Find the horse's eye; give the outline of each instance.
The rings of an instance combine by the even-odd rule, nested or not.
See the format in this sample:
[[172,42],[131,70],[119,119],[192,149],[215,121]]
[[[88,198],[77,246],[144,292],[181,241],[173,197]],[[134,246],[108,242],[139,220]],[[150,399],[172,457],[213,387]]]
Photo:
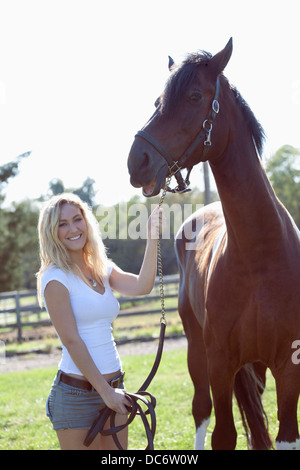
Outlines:
[[199,101],[201,100],[202,96],[203,95],[199,92],[193,92],[191,96],[190,95],[190,100],[194,102]]
[[154,104],[156,108],[159,106],[160,102],[160,98],[157,98]]

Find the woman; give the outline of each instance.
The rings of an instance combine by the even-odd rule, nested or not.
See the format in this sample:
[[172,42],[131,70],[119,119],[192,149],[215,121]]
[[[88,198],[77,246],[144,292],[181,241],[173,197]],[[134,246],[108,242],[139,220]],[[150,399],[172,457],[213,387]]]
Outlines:
[[[120,361],[111,332],[111,324],[118,314],[120,305],[112,293],[112,289],[125,295],[135,296],[149,293],[153,288],[156,271],[156,256],[157,234],[161,227],[161,209],[155,208],[148,221],[148,236],[144,258],[139,275],[124,272],[108,260],[96,220],[88,206],[75,194],[64,194],[51,198],[41,211],[39,222],[39,231],[41,266],[37,276],[40,303],[45,305],[62,344],[62,359],[47,402],[47,413],[57,433],[61,450],[84,449],[83,442],[88,430],[101,409],[107,406],[117,413],[117,425],[122,424],[126,421],[128,412],[126,407],[130,405],[124,393],[123,375]],[[115,445],[111,436],[98,436],[88,449],[115,450]],[[124,449],[127,445],[127,428],[118,435]]]

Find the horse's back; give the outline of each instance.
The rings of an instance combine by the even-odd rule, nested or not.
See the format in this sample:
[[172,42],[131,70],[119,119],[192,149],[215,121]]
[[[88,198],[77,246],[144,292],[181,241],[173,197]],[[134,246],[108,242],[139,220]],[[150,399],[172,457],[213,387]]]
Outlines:
[[220,232],[220,228],[224,226],[224,220],[221,203],[217,202],[203,207],[190,216],[181,226],[176,236],[175,243],[175,248],[178,264],[180,276],[179,297],[179,312],[182,317],[186,316],[191,310],[202,326],[203,322],[205,299],[205,285],[214,244],[217,239]]

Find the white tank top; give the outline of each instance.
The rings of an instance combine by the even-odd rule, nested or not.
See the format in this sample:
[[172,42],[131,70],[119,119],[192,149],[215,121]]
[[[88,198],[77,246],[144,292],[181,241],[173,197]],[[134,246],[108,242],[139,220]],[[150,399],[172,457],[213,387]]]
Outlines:
[[[59,282],[65,286],[69,292],[71,304],[78,330],[80,336],[86,345],[89,352],[99,371],[103,374],[113,373],[121,369],[121,363],[112,333],[112,323],[119,313],[119,303],[114,296],[109,284],[109,277],[113,268],[109,265],[107,281],[104,284],[105,292],[101,295],[88,286],[81,278],[72,273],[67,273],[56,267],[51,267],[46,270],[42,276],[41,284],[42,286],[42,293],[45,305],[47,307],[44,296],[44,292],[47,285],[50,281],[55,280]],[[62,358],[59,364],[59,369],[66,373],[70,373],[79,375],[83,375],[72,359],[66,347],[62,343]]]

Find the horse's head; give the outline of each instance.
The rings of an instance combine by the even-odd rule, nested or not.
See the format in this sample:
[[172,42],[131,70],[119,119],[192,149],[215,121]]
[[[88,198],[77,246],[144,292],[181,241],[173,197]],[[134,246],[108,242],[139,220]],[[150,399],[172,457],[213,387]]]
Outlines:
[[[183,63],[176,67],[174,63],[169,62],[171,73],[170,77],[163,92],[156,102],[156,111],[143,128],[135,137],[128,159],[128,167],[131,178],[131,184],[135,187],[142,187],[144,195],[148,197],[157,195],[164,185],[168,175],[177,173],[179,185],[178,191],[184,190],[184,184],[178,168],[190,168],[198,162],[216,158],[224,148],[226,136],[226,120],[222,120],[222,130],[217,118],[215,122],[214,120],[219,111],[218,99],[220,90],[220,76],[229,61],[232,51],[232,41],[231,38],[225,48],[214,56],[207,53],[189,55]],[[215,136],[221,132],[223,137]]]

